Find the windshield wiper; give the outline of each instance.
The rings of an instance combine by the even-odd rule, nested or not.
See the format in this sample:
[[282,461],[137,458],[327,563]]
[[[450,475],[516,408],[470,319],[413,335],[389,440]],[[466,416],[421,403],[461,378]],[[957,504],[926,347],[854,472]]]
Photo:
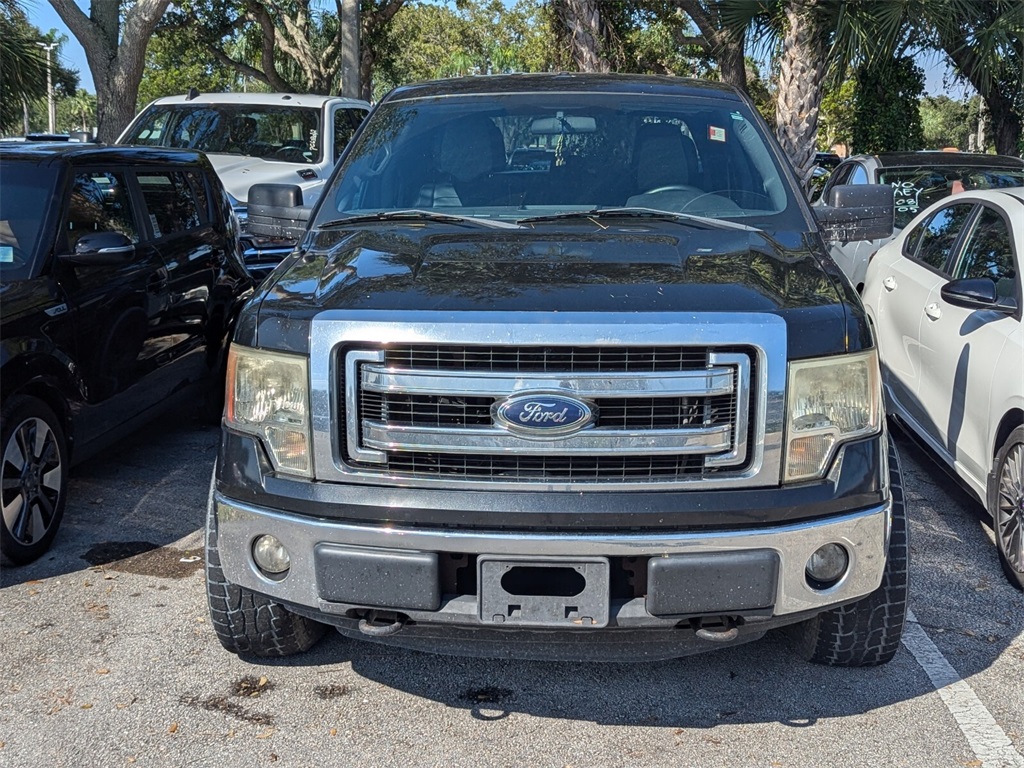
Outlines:
[[479,218],[440,213],[435,211],[415,209],[383,211],[367,214],[360,214],[329,221],[323,224],[317,225],[316,229],[341,228],[356,224],[372,222],[413,221],[424,221],[479,226],[505,227],[513,226],[508,223]]
[[690,214],[639,207],[622,207],[618,208],[598,208],[529,217],[517,219],[516,224],[523,224],[574,219],[646,218],[653,220],[672,222],[688,225],[694,225],[718,229],[728,229],[748,231],[758,231],[756,228],[734,222]]

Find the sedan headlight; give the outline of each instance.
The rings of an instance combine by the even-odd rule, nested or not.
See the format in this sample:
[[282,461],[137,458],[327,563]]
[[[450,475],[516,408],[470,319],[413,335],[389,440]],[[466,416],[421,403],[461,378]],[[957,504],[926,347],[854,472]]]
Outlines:
[[838,447],[843,442],[877,433],[881,423],[881,393],[878,360],[876,350],[863,353],[791,362],[789,367],[786,429],[786,450],[784,480],[790,482],[822,477]]
[[308,384],[308,362],[305,356],[265,351],[232,344],[229,350],[227,381],[226,423],[235,429],[259,437],[268,449],[276,469],[282,472],[312,477],[310,422]]

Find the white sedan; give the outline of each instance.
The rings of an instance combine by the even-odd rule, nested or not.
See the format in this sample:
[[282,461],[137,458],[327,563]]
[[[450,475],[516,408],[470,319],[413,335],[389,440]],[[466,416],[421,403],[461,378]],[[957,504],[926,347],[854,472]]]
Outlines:
[[878,338],[888,412],[909,427],[943,461],[990,512],[1001,563],[1012,584],[1024,590],[1024,330],[1022,326],[1024,246],[1024,188],[957,193],[930,206],[914,218],[893,241],[881,248],[868,265],[862,297]]

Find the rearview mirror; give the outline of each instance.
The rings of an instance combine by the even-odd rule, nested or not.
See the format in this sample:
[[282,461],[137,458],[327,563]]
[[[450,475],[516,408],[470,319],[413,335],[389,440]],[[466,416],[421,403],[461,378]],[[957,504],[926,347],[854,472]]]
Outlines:
[[560,113],[553,117],[534,119],[531,124],[530,134],[541,135],[550,135],[584,133],[592,133],[596,131],[596,123],[595,118],[582,116],[564,115]]

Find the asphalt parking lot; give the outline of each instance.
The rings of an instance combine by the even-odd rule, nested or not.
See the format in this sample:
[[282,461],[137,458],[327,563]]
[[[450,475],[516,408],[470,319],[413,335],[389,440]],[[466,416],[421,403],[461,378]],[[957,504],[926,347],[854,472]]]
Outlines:
[[222,650],[211,629],[205,606],[201,530],[218,431],[176,413],[74,471],[64,523],[51,553],[32,565],[0,573],[0,766],[184,766],[315,765],[632,766],[636,765],[825,766],[1024,766],[1024,596],[1005,583],[982,512],[905,438],[899,438],[911,524],[913,618],[898,656],[886,667],[847,671],[809,665],[790,653],[785,637],[771,635],[753,644],[667,663],[579,664],[479,660],[436,656],[347,641],[333,633],[306,655],[273,662],[240,659]]

